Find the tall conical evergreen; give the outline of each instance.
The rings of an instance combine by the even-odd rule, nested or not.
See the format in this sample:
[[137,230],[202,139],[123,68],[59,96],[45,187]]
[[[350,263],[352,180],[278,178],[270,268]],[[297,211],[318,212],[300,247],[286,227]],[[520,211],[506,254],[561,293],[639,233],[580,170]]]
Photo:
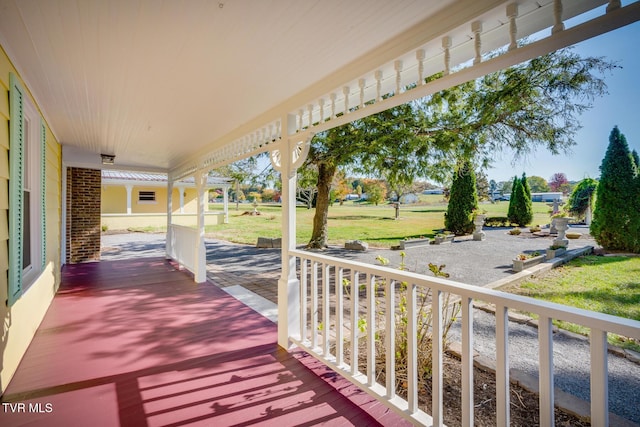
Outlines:
[[600,167],[601,175],[597,189],[596,205],[590,230],[592,235],[600,245],[607,249],[630,251],[640,253],[640,189],[634,160],[624,136],[616,125],[611,132],[607,151]]
[[528,199],[531,200],[531,191],[530,186],[527,179],[526,175],[527,174],[523,172],[521,179],[525,193]]
[[523,186],[524,194],[524,200],[522,209],[523,211],[523,219],[526,225],[527,224],[531,223],[533,219],[533,212],[532,203],[531,190],[525,173],[523,172],[521,180]]
[[533,218],[530,191],[526,180],[526,176],[523,174],[522,180],[515,177],[510,202],[508,214],[508,218],[511,223],[521,226],[525,226],[531,222]]
[[455,174],[451,186],[449,202],[445,216],[445,228],[457,235],[468,234],[474,230],[473,217],[473,210],[478,208],[478,199],[476,187],[476,180],[473,168],[469,160],[464,160]]
[[510,219],[515,217],[515,210],[514,197],[515,189],[519,180],[518,176],[514,176],[514,177],[511,188],[511,194],[510,196],[508,209],[507,216],[509,220],[509,221],[514,222]]

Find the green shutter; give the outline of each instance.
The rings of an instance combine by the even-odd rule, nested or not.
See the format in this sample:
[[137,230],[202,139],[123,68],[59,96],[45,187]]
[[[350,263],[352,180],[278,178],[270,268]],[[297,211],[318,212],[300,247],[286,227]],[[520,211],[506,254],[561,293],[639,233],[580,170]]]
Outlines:
[[41,259],[42,271],[45,268],[47,259],[46,258],[46,184],[46,133],[47,129],[44,121],[41,117],[41,133],[40,137],[41,153],[40,161],[41,171],[41,189],[40,187],[41,197]]
[[21,296],[22,286],[22,275],[23,271],[22,260],[23,196],[23,182],[24,160],[23,152],[24,138],[24,91],[16,76],[10,72],[10,156],[9,206],[9,252],[8,303],[10,307]]

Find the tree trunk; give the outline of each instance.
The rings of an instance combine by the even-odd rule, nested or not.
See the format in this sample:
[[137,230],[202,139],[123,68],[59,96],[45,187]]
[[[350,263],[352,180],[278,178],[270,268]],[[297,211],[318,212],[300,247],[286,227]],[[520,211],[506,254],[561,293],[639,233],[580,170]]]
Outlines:
[[336,165],[332,163],[323,163],[318,164],[318,179],[317,188],[318,190],[316,202],[316,208],[313,221],[313,229],[311,239],[307,247],[312,248],[321,249],[327,247],[328,235],[328,213],[330,198],[330,193],[331,185],[337,169]]

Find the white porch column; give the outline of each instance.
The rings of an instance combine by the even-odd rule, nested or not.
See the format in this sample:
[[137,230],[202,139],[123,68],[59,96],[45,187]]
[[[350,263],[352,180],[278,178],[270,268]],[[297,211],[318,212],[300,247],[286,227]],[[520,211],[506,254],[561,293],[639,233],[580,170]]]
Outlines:
[[172,209],[173,201],[172,197],[173,191],[173,182],[169,176],[167,187],[167,227],[165,249],[166,247],[166,258],[171,260],[172,248],[172,238],[173,238],[171,225],[172,223]]
[[[275,168],[280,171],[282,183],[282,244],[281,248],[282,264],[282,275],[278,282],[278,345],[286,349],[290,347],[289,336],[300,337],[300,284],[296,274],[296,258],[289,255],[289,251],[296,248],[296,166],[293,161],[293,153],[295,149],[295,143],[291,141],[290,136],[295,132],[295,116],[288,116],[283,119],[282,127],[283,131],[283,142],[279,154],[273,153],[271,158]],[[279,158],[279,162],[275,159]]]
[[[185,190],[183,186],[178,186],[179,196],[179,213],[184,213],[184,192]],[[197,188],[198,183],[196,182],[195,184]]]
[[202,283],[206,281],[206,251],[204,241],[205,228],[204,208],[207,201],[206,198],[206,186],[207,174],[201,171],[197,171],[195,175],[195,182],[197,193],[197,222],[198,238],[194,249],[195,257],[194,280],[198,283]]
[[224,185],[223,190],[223,199],[224,219],[224,223],[227,224],[229,223],[229,197],[228,193],[229,187]]
[[128,184],[126,185],[125,185],[127,196],[127,215],[131,215],[132,211],[132,191],[133,185],[129,184]]

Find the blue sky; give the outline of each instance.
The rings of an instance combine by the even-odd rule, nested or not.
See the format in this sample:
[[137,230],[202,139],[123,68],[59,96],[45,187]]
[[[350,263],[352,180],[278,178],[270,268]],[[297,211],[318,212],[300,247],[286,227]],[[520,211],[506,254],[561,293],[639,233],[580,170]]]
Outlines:
[[581,115],[579,119],[583,127],[576,135],[577,145],[573,147],[571,154],[554,156],[545,150],[540,150],[517,162],[512,162],[512,155],[505,153],[487,172],[488,177],[497,181],[511,180],[514,175],[524,172],[529,176],[536,175],[548,180],[554,173],[561,172],[565,173],[569,180],[580,180],[586,177],[596,178],[600,175],[599,167],[606,150],[611,129],[616,125],[625,136],[630,147],[640,152],[640,55],[640,21],[630,25],[576,45],[573,50],[583,56],[604,57],[619,64],[623,69],[616,69],[606,79],[609,94],[594,101],[592,109]]

